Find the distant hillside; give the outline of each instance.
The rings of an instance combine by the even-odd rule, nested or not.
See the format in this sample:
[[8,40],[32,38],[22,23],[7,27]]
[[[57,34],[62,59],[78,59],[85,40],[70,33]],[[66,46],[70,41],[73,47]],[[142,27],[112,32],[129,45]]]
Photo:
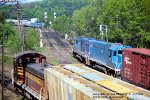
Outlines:
[[[35,17],[40,19],[38,20],[43,20],[44,16],[44,12],[47,12],[49,18],[52,18],[53,17],[53,13],[56,12],[56,15],[59,16],[64,15],[64,14],[68,16],[72,16],[73,12],[74,11],[79,9],[84,6],[88,4],[87,1],[88,0],[45,0],[41,1],[38,1],[29,3],[25,3],[21,4],[21,12],[23,16],[24,19],[29,19]],[[16,18],[16,7],[14,6],[5,6],[0,9],[7,9],[6,16],[6,18]]]

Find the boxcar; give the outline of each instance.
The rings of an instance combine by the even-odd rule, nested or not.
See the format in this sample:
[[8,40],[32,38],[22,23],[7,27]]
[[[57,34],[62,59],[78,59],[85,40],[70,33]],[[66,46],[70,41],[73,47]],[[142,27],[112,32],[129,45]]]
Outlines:
[[[109,100],[109,98],[99,94],[101,93],[99,92],[98,92],[92,88],[90,87],[88,87],[84,84],[79,81],[80,77],[77,79],[75,79],[68,77],[68,75],[78,77],[78,76],[71,72],[61,68],[57,68],[58,70],[51,68],[46,68],[48,69],[44,70],[45,78],[45,84],[48,88],[49,94],[49,100]],[[100,97],[94,98],[93,98],[94,94],[96,94]],[[60,69],[62,70],[59,70]],[[66,72],[68,73],[65,73]]]
[[150,90],[150,50],[142,48],[132,48],[128,49],[124,49],[123,52],[123,66],[121,74],[121,78],[124,80],[126,80],[133,83],[137,85],[144,86],[142,87],[149,88]]
[[123,81],[122,80],[111,77],[102,73],[97,72],[97,71],[80,64],[68,64],[66,65],[61,65],[53,66],[44,70],[45,80],[45,84],[48,88],[49,94],[49,99],[52,100],[149,100],[150,98],[150,91],[148,91],[144,89],[138,87]]

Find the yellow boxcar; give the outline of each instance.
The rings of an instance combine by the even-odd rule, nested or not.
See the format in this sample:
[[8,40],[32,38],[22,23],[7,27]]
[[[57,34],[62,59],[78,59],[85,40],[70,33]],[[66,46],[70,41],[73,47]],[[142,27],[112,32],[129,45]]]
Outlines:
[[119,79],[114,78],[104,74],[96,71],[85,66],[80,64],[69,64],[67,65],[62,65],[54,66],[51,68],[47,68],[44,70],[45,82],[45,86],[47,86],[49,94],[49,99],[52,100],[84,100],[101,99],[122,100],[126,100],[130,99],[135,100],[139,99],[142,100],[149,100],[150,98],[150,91],[148,91],[144,89],[138,87],[123,81]]

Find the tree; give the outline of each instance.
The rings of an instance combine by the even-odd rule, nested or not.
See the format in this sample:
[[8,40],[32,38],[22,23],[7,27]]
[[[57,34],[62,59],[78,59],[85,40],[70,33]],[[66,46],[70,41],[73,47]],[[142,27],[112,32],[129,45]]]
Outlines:
[[65,15],[63,15],[58,17],[57,17],[55,21],[53,23],[53,28],[57,31],[63,34],[63,36],[66,32],[67,34],[71,32],[72,26],[72,20]]
[[86,6],[79,10],[80,11],[75,11],[73,14],[72,18],[74,23],[76,26],[76,30],[79,35],[92,36],[94,34],[96,34],[97,29],[98,31],[97,27],[98,28],[96,24],[96,18],[95,20],[96,16],[96,7],[94,7],[91,5],[87,6]]
[[[5,44],[6,48],[11,52],[9,53],[13,53],[11,54],[18,52],[19,50],[19,35],[17,31],[18,30],[14,28],[11,23],[5,23]],[[2,25],[0,22],[0,37],[1,39],[2,37]],[[0,38],[0,42],[1,43],[2,42]]]
[[[118,42],[135,47],[148,47],[147,44],[149,44],[149,38],[148,40],[150,29],[149,30],[150,24],[148,24],[150,20],[150,7],[149,9],[150,1],[148,0],[102,0],[97,0],[91,1],[93,0],[88,0],[89,3],[90,4],[78,10],[73,13],[73,22],[74,24],[75,22],[78,35],[84,35],[93,37],[100,38],[98,34],[99,34],[99,26],[100,24],[104,24],[108,26],[108,33],[109,41],[114,42]],[[92,22],[90,18],[92,14],[93,17],[94,15],[94,19]]]
[[40,44],[39,45],[40,41],[38,31],[35,29],[30,29],[32,28],[28,29],[27,30],[25,36],[25,49],[28,50],[37,50],[38,49]]

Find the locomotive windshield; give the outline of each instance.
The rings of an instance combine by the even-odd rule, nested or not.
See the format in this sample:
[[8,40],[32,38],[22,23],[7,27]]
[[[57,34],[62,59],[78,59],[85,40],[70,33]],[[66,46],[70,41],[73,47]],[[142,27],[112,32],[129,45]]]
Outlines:
[[118,54],[122,54],[123,51],[122,50],[118,50]]

